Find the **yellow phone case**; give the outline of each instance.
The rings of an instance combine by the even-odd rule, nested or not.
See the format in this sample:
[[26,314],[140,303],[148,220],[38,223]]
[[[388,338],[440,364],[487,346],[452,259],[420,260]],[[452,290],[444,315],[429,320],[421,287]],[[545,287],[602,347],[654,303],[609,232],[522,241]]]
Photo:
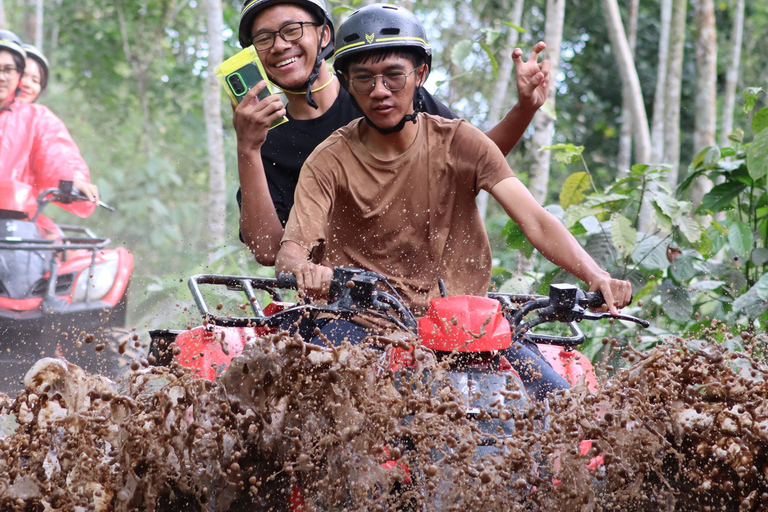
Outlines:
[[[214,71],[229,97],[239,104],[249,89],[263,80],[267,81],[266,86],[257,96],[261,100],[273,93],[273,88],[253,46],[250,46],[215,67]],[[285,116],[273,122],[270,129],[289,121]]]

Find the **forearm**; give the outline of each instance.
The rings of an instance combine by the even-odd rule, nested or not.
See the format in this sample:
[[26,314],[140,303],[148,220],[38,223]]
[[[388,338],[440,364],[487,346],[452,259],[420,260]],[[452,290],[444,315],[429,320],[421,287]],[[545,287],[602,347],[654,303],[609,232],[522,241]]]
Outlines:
[[512,220],[518,224],[534,247],[549,260],[582,280],[591,287],[598,279],[604,279],[608,274],[601,269],[560,221],[539,205],[524,185],[516,178],[506,178],[491,188],[491,194],[502,206]]
[[602,269],[597,264],[559,220],[545,210],[536,223],[532,223],[522,229],[536,249],[550,261],[582,280],[590,287],[599,279],[605,278],[608,274]]
[[242,198],[240,217],[240,228],[244,241],[259,263],[266,266],[274,265],[277,253],[280,248],[280,242],[283,235],[283,229],[276,212],[269,191],[259,150],[242,151],[238,150],[238,167]]
[[528,126],[532,120],[536,110],[526,110],[517,102],[501,121],[484,133],[496,144],[505,156],[511,151],[523,135]]

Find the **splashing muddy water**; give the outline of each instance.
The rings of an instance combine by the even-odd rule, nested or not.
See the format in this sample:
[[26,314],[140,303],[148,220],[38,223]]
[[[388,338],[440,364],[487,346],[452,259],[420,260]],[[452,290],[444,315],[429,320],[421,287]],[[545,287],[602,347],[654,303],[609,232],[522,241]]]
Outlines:
[[[283,334],[249,343],[216,383],[197,379],[179,367],[142,369],[119,385],[58,359],[39,360],[25,378],[26,391],[14,399],[0,396],[0,511],[65,511],[386,510],[765,510],[768,506],[768,369],[749,353],[726,353],[720,345],[707,345],[695,350],[675,342],[638,355],[632,367],[619,371],[593,394],[578,386],[543,407],[508,408],[520,395],[520,389],[505,388],[476,419],[468,419],[460,391],[446,379],[445,367],[425,356],[414,371],[394,373],[382,365],[381,351],[359,346],[324,350]],[[753,340],[753,347],[765,348],[765,337]]]

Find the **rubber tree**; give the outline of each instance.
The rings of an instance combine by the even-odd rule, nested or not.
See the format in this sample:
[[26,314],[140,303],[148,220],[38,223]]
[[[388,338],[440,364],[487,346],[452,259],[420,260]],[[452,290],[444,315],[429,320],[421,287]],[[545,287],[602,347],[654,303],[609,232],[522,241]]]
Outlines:
[[[621,123],[619,140],[618,167],[620,175],[624,175],[631,165],[632,149],[632,131],[633,125],[631,92],[627,86],[623,84],[622,89],[622,100]],[[630,0],[628,4],[629,15],[626,24],[626,31],[627,39],[632,57],[634,60],[636,47],[638,16],[639,0]]]
[[733,19],[733,24],[730,37],[731,46],[726,70],[723,98],[720,145],[725,146],[731,145],[727,137],[733,132],[733,120],[737,85],[739,74],[744,25],[745,0],[736,0],[734,8]]
[[556,96],[556,78],[558,73],[565,11],[565,0],[547,0],[544,41],[547,46],[543,56],[551,62],[550,72],[552,77],[550,81],[548,99],[549,109],[540,108],[534,117],[534,133],[532,138],[533,156],[529,172],[529,188],[533,196],[540,204],[545,204],[548,186],[550,165],[550,151],[539,151],[539,147],[551,145],[554,133],[554,124],[555,120],[551,112],[555,112]]
[[221,86],[214,72],[214,67],[223,61],[223,13],[221,0],[205,0],[208,53],[207,77],[205,81],[203,94],[209,166],[209,196],[208,205],[209,261],[214,261],[216,249],[224,245],[226,236],[226,174],[223,139],[223,126],[221,112]]
[[660,31],[657,72],[651,126],[651,164],[656,165],[661,164],[664,156],[665,138],[665,109],[667,78],[672,7],[673,0],[661,0]]
[[[717,39],[715,21],[714,0],[693,0],[696,23],[696,37],[695,42],[697,75],[695,105],[694,154],[698,154],[704,148],[715,145],[716,139],[717,101],[716,95],[717,79]],[[693,185],[691,198],[694,204],[700,204],[703,195],[713,187],[710,180],[702,176]]]
[[[640,163],[649,163],[651,154],[650,132],[641,88],[633,58],[621,18],[617,0],[600,0],[603,10],[614,55],[622,81],[622,87],[625,93],[624,98],[629,100],[630,111],[633,119],[633,136],[635,143],[635,160]],[[638,230],[647,231],[651,222],[650,208],[645,203],[641,209],[638,221]]]
[[[506,42],[506,47],[501,53],[498,59],[498,79],[494,82],[492,94],[489,105],[489,109],[485,124],[490,127],[499,122],[504,114],[507,106],[511,103],[509,98],[510,84],[514,82],[514,65],[511,53],[518,43],[519,35],[518,31],[509,27]],[[513,0],[505,2],[503,12],[507,12],[511,10],[512,16],[509,21],[517,26],[521,25],[524,0]],[[483,219],[485,219],[489,194],[483,190],[477,196],[477,205]]]
[[670,30],[670,46],[667,73],[667,79],[665,105],[665,140],[663,161],[671,167],[666,180],[673,186],[677,185],[680,154],[680,107],[683,61],[687,7],[688,0],[673,0]]

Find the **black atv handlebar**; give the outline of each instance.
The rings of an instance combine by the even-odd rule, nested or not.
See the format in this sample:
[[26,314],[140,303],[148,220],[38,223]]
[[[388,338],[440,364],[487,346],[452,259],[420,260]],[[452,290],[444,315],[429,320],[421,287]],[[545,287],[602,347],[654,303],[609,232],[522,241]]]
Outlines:
[[[74,202],[87,201],[91,200],[78,189],[74,187],[74,182],[70,180],[59,180],[58,188],[49,188],[40,193],[37,198],[37,210],[32,220],[35,222],[43,209],[51,202],[55,202],[63,204],[70,204]],[[96,204],[110,211],[115,211],[115,208],[99,200]]]
[[[327,305],[300,304],[271,317],[265,316],[254,294],[254,289],[266,290],[275,300],[282,300],[277,289],[297,289],[296,275],[281,272],[276,279],[229,276],[203,275],[191,277],[189,284],[198,307],[208,322],[216,325],[237,327],[263,325],[277,325],[288,315],[301,311],[328,312],[351,318],[363,313],[389,320],[401,328],[415,333],[418,328],[417,320],[384,276],[373,272],[350,268],[337,267],[334,271]],[[625,314],[593,313],[589,308],[598,308],[605,303],[601,292],[585,292],[575,286],[566,284],[550,285],[550,296],[489,293],[489,297],[498,300],[513,329],[513,339],[525,336],[533,341],[564,346],[578,346],[586,339],[576,323],[585,320],[594,320],[609,318],[631,321],[648,328],[649,322]],[[211,314],[199,289],[199,284],[219,284],[245,293],[255,317],[230,318]],[[569,324],[572,336],[557,336],[530,332],[535,325],[555,321]],[[524,318],[533,311],[537,311],[538,317],[524,323]],[[391,293],[381,290],[382,286],[389,287]]]

